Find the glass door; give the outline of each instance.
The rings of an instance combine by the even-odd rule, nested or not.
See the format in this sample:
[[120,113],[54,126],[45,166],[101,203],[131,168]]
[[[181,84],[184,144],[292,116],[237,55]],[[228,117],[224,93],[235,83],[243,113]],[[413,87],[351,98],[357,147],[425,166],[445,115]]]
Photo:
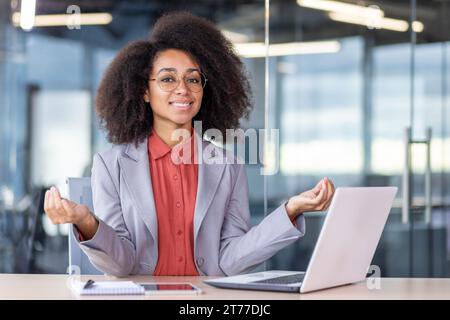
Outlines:
[[[267,122],[272,127],[279,128],[279,169],[276,174],[267,177],[268,187],[266,198],[269,207],[274,207],[288,196],[309,189],[323,176],[331,178],[337,186],[395,186],[399,188],[393,207],[373,260],[384,277],[438,277],[447,275],[447,244],[449,184],[449,86],[448,61],[449,57],[447,17],[449,13],[448,4],[423,0],[397,1],[372,1],[370,6],[359,1],[344,1],[360,10],[369,10],[375,18],[356,18],[349,13],[311,6],[311,1],[298,1],[292,3],[272,1],[266,17],[270,17],[269,32],[270,45],[290,43],[310,50],[285,52],[278,55],[271,54],[268,59],[269,91]],[[324,214],[307,214],[307,232],[304,238],[277,254],[270,262],[270,268],[302,270],[306,267],[323,223]]]
[[448,4],[444,2],[431,3],[423,0],[411,0],[411,20],[421,22],[424,26],[418,25],[419,29],[411,32],[412,57],[411,66],[411,102],[410,129],[405,129],[405,153],[410,156],[405,158],[405,163],[403,179],[404,191],[408,186],[408,192],[403,193],[403,201],[402,222],[409,227],[409,245],[411,252],[409,267],[409,275],[415,277],[444,277],[448,275],[448,222],[448,191],[449,153],[448,126],[449,122],[448,105],[448,62],[449,58],[448,47],[450,36],[447,26],[448,13],[450,13]]

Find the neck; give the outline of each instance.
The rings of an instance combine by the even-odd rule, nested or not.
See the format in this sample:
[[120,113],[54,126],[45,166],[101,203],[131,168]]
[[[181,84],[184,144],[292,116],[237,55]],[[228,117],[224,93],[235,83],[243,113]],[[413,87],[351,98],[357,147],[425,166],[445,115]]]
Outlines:
[[168,146],[173,147],[179,143],[181,141],[172,140],[172,135],[174,131],[178,129],[182,129],[186,130],[190,133],[191,133],[192,127],[191,121],[185,124],[180,125],[172,123],[162,122],[158,121],[154,121],[153,126],[154,129],[158,135]]

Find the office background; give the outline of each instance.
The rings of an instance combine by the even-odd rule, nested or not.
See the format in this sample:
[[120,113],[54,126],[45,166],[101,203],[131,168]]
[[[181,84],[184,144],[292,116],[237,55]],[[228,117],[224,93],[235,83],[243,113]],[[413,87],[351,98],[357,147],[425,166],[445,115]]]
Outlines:
[[[329,176],[337,186],[399,186],[399,191],[373,261],[380,269],[382,276],[443,277],[449,276],[450,224],[450,163],[449,112],[450,0],[367,1],[272,0],[267,8],[263,0],[124,1],[120,0],[79,1],[53,0],[0,0],[0,273],[65,273],[68,263],[67,226],[53,226],[42,211],[43,189],[55,184],[65,193],[67,177],[89,176],[93,153],[109,147],[94,112],[95,94],[105,68],[119,50],[129,41],[147,37],[155,20],[164,12],[183,9],[214,21],[234,43],[246,66],[253,86],[255,106],[249,120],[242,122],[242,128],[280,128],[279,152],[268,155],[268,165],[279,169],[275,175],[260,175],[261,163],[247,165],[252,222],[256,223],[268,212],[291,195],[312,187],[323,176]],[[270,259],[266,266],[270,268],[302,270],[306,268],[325,214],[307,214],[307,236]],[[93,25],[81,25],[79,29],[66,26],[46,26],[45,15],[72,13],[101,13]],[[30,6],[35,2],[35,25],[32,29],[21,23],[22,4]],[[405,136],[407,127],[411,128],[410,143],[407,148]],[[431,131],[429,158],[427,152],[428,127]],[[411,151],[411,163],[406,163],[406,149]],[[265,40],[271,44],[266,62]],[[404,181],[406,171],[410,183]]]

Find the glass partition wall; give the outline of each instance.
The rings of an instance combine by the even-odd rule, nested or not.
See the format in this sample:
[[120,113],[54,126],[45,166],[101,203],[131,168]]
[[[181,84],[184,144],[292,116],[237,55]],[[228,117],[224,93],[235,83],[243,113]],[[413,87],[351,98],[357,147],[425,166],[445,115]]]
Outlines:
[[[269,56],[270,91],[268,121],[280,129],[279,172],[268,178],[268,202],[275,204],[284,196],[311,188],[322,176],[329,176],[338,186],[399,186],[398,193],[373,261],[381,269],[381,276],[443,277],[448,275],[449,227],[449,113],[449,85],[448,48],[450,37],[448,26],[449,6],[446,2],[422,1],[296,1],[271,1],[268,13],[270,24],[269,41],[272,48],[290,43],[291,51]],[[270,268],[302,270],[306,268],[323,222],[324,214],[307,214],[307,232],[304,238],[271,259]]]

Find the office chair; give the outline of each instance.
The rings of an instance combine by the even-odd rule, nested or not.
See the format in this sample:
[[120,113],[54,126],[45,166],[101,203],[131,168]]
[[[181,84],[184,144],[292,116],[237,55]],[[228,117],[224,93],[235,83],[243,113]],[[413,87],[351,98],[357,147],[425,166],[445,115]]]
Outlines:
[[[69,254],[69,273],[78,273],[78,271],[82,274],[104,274],[97,269],[92,264],[89,259],[79,246],[77,241],[74,236],[74,234],[71,229],[68,236]],[[68,196],[70,200],[87,206],[94,213],[93,206],[91,184],[90,177],[84,177],[82,178],[68,178],[66,182],[68,186]]]

